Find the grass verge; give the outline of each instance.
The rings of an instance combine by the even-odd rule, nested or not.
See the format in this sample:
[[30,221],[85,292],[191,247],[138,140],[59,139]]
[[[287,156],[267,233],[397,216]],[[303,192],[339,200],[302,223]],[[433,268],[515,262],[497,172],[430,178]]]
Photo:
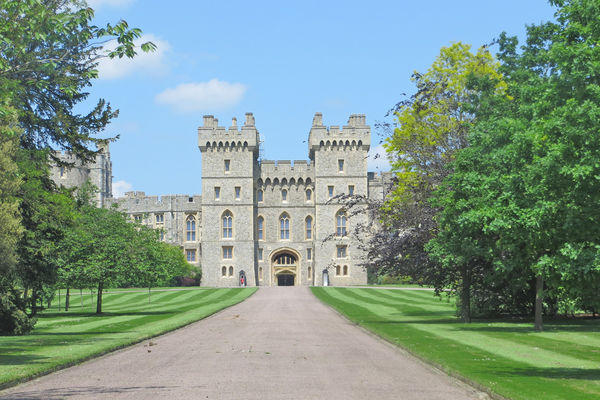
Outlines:
[[34,330],[30,335],[18,336],[0,337],[0,389],[97,356],[121,348],[181,327],[204,318],[225,308],[241,302],[255,292],[256,288],[211,289],[200,288],[153,290],[149,304],[147,290],[134,291],[130,290],[110,291],[103,295],[103,315],[95,315],[95,297],[90,296],[89,290],[80,297],[77,290],[71,298],[71,308],[69,312],[59,311],[57,298],[52,307],[40,314]]
[[331,288],[315,287],[311,290],[321,300],[331,306],[351,320],[393,343],[407,350],[418,357],[468,381],[487,388],[490,392],[512,399],[583,399],[600,398],[600,321],[587,319],[546,321],[544,332],[534,332],[532,321],[492,320],[481,320],[468,324],[462,323],[455,316],[455,304],[434,297],[431,292],[423,291],[354,288]]

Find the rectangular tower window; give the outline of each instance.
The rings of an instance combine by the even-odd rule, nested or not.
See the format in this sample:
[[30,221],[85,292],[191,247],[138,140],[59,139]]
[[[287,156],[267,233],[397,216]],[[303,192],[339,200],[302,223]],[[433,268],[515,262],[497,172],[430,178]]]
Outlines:
[[164,222],[164,214],[156,214],[155,216],[156,224],[158,225],[162,225]]
[[215,200],[220,200],[220,187],[214,187],[214,194]]
[[235,189],[235,198],[236,200],[240,200],[241,188],[242,187],[236,186]]
[[64,171],[65,171],[64,167],[60,167],[60,177],[64,177]]
[[331,199],[333,197],[334,193],[334,186],[328,186],[328,197]]
[[352,196],[354,193],[354,185],[349,185],[348,188],[348,194]]
[[342,159],[338,159],[338,172],[343,172],[344,170],[344,160]]
[[142,221],[142,215],[140,214],[136,214],[138,215],[134,215],[134,221],[138,223],[141,223]]
[[230,171],[230,160],[224,160],[224,167],[225,173],[231,172]]
[[260,248],[258,250],[258,260],[263,260],[263,250],[264,249]]
[[306,251],[307,256],[307,260],[312,260],[312,248],[307,248]]
[[233,251],[233,247],[231,246],[223,246],[222,249],[222,258],[225,259],[232,259]]
[[195,262],[196,260],[196,250],[194,249],[190,249],[192,250],[186,250],[186,258],[188,262]]
[[337,247],[337,258],[346,258],[347,256],[347,246],[345,245],[340,245],[338,246]]
[[257,192],[257,200],[258,202],[262,202],[263,200],[263,190],[260,190],[260,188]]

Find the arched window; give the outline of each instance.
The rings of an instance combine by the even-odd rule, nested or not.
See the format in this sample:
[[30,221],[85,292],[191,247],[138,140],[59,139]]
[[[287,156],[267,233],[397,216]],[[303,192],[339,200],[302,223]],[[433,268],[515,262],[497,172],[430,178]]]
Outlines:
[[186,218],[186,240],[189,241],[195,241],[196,239],[196,220],[194,216],[191,215]]
[[229,269],[229,276],[232,277],[234,273],[234,271],[233,266],[230,266]]
[[259,216],[257,220],[257,236],[258,240],[264,240],[264,218],[261,216]]
[[311,216],[307,216],[305,220],[305,237],[308,241],[308,239],[312,239],[312,223],[313,221]]
[[344,211],[340,210],[336,215],[336,236],[346,236],[347,232],[346,228],[347,222],[347,217]]
[[305,193],[306,195],[306,201],[311,201],[312,197],[312,190],[308,189],[307,189]]
[[289,240],[290,225],[289,216],[287,213],[285,213],[281,215],[280,220],[280,239],[283,240]]
[[258,202],[262,202],[263,200],[263,190],[260,190],[260,188],[257,192],[257,200]]
[[259,267],[259,280],[261,280],[262,282],[263,278],[263,268],[261,267]]
[[312,268],[310,267],[308,267],[308,279],[312,279]]
[[349,266],[345,265],[343,267],[343,275],[346,276],[348,275],[348,267]]
[[222,237],[225,238],[232,238],[233,214],[228,210],[223,213],[222,218]]
[[341,271],[341,269],[340,265],[336,265],[336,275],[339,276]]
[[288,191],[285,189],[283,189],[281,193],[282,197],[282,201],[284,202],[288,201],[287,200]]
[[224,266],[222,268],[222,277],[226,277],[227,275],[227,268],[228,267]]

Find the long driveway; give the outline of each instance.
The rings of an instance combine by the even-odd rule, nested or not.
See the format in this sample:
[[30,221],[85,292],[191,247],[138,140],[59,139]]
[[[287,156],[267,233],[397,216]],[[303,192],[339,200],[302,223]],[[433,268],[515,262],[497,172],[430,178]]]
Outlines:
[[0,393],[0,398],[22,399],[298,399],[477,399],[485,396],[408,356],[404,352],[351,324],[318,300],[304,286],[263,288],[244,302],[184,328],[97,359],[38,379]]

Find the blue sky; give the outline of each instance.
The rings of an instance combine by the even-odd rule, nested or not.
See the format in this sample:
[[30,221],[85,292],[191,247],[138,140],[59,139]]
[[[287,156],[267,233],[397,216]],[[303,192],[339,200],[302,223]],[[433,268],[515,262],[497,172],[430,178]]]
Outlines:
[[[144,38],[158,45],[157,52],[141,55],[133,60],[105,60],[99,65],[100,77],[90,90],[90,102],[105,97],[121,114],[102,135],[107,136],[120,135],[120,139],[111,145],[115,196],[126,190],[140,190],[152,195],[175,194],[199,194],[201,190],[201,156],[197,146],[197,129],[206,113],[215,115],[223,126],[230,126],[232,116],[243,122],[245,112],[253,112],[263,141],[263,158],[301,160],[308,159],[306,141],[314,113],[322,112],[325,125],[344,125],[352,113],[366,114],[368,125],[384,120],[386,112],[406,94],[415,92],[410,77],[413,71],[425,71],[438,54],[441,47],[460,41],[477,47],[490,42],[502,31],[524,38],[525,26],[553,19],[554,9],[544,0],[522,0],[322,1],[241,1],[87,0],[96,11],[95,22],[100,25],[122,19],[144,31]],[[370,170],[387,170],[383,158],[370,162]],[[372,149],[379,152],[381,139],[372,128]]]

